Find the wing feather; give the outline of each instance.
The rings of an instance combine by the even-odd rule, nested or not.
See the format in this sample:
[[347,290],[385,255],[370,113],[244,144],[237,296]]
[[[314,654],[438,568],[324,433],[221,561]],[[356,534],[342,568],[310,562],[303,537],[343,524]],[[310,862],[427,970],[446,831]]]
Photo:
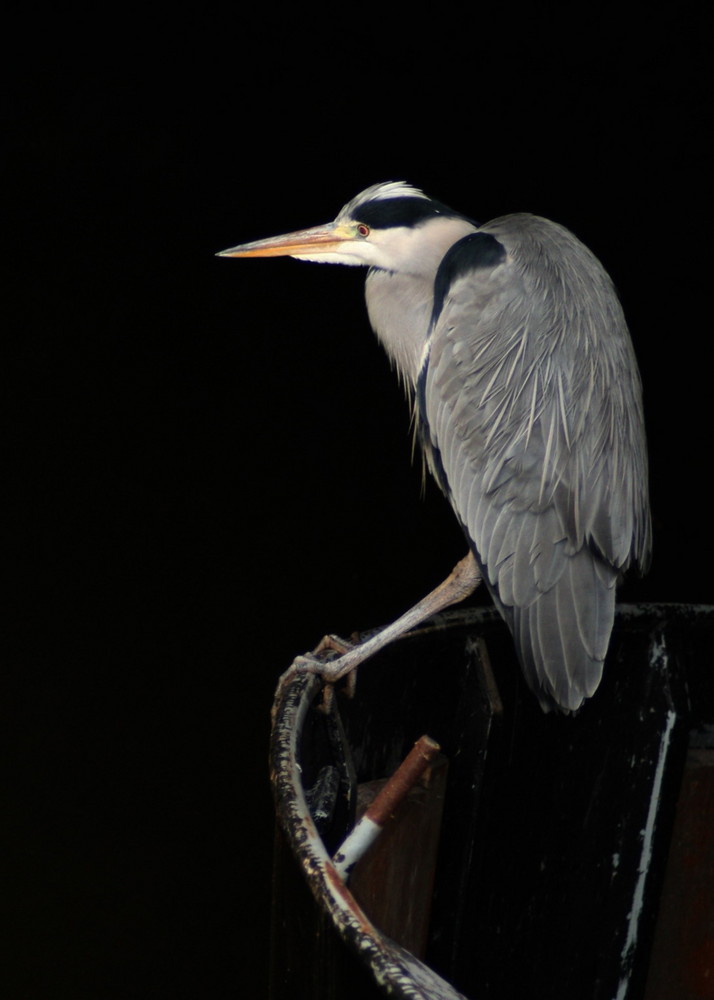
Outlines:
[[533,216],[510,216],[483,227],[504,245],[507,255],[492,266],[452,267],[459,245],[450,251],[453,280],[443,297],[443,305],[432,325],[427,363],[420,376],[419,412],[422,438],[432,467],[467,532],[490,589],[512,630],[525,675],[543,704],[574,711],[597,687],[613,623],[615,579],[632,563],[646,563],[650,536],[645,445],[639,377],[625,321],[611,282],[593,255],[563,228]]

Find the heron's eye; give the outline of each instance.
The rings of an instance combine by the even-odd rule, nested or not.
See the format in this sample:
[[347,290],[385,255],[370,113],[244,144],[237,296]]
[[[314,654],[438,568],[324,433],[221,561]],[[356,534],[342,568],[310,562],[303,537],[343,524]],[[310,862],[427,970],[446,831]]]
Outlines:
[[357,231],[359,235],[366,238],[369,235],[370,231],[369,227],[365,224],[357,224]]

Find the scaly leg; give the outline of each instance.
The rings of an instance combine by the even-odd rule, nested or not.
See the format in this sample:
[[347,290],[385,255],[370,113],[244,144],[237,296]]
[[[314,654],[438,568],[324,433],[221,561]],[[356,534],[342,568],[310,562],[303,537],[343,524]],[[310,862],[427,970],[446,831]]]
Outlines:
[[[481,573],[471,552],[455,566],[451,573],[441,584],[394,622],[359,645],[353,647],[334,636],[326,636],[313,653],[296,657],[288,673],[307,672],[319,674],[329,685],[351,672],[359,665],[389,643],[436,613],[464,599],[474,591],[481,581]],[[342,654],[328,660],[318,657],[320,652],[334,650]]]

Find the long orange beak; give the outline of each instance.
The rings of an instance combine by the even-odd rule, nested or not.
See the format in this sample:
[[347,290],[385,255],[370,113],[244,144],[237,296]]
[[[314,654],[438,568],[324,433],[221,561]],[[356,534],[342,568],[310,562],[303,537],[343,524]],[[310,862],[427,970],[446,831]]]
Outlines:
[[216,256],[233,257],[267,257],[305,254],[336,251],[345,243],[354,239],[354,234],[348,227],[334,223],[328,224],[244,244],[220,252]]

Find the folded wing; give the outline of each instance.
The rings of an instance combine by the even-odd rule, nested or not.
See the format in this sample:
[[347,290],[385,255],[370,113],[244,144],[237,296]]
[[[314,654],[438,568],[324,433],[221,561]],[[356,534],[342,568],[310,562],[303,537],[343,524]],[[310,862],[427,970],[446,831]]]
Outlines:
[[565,229],[538,217],[523,215],[500,219],[458,242],[446,255],[436,278],[435,307],[427,351],[417,385],[420,433],[429,464],[460,518],[492,594],[510,627],[527,680],[545,708],[577,709],[598,686],[613,623],[616,579],[633,562],[646,563],[650,542],[646,458],[639,376],[621,307],[607,274],[593,255]]

